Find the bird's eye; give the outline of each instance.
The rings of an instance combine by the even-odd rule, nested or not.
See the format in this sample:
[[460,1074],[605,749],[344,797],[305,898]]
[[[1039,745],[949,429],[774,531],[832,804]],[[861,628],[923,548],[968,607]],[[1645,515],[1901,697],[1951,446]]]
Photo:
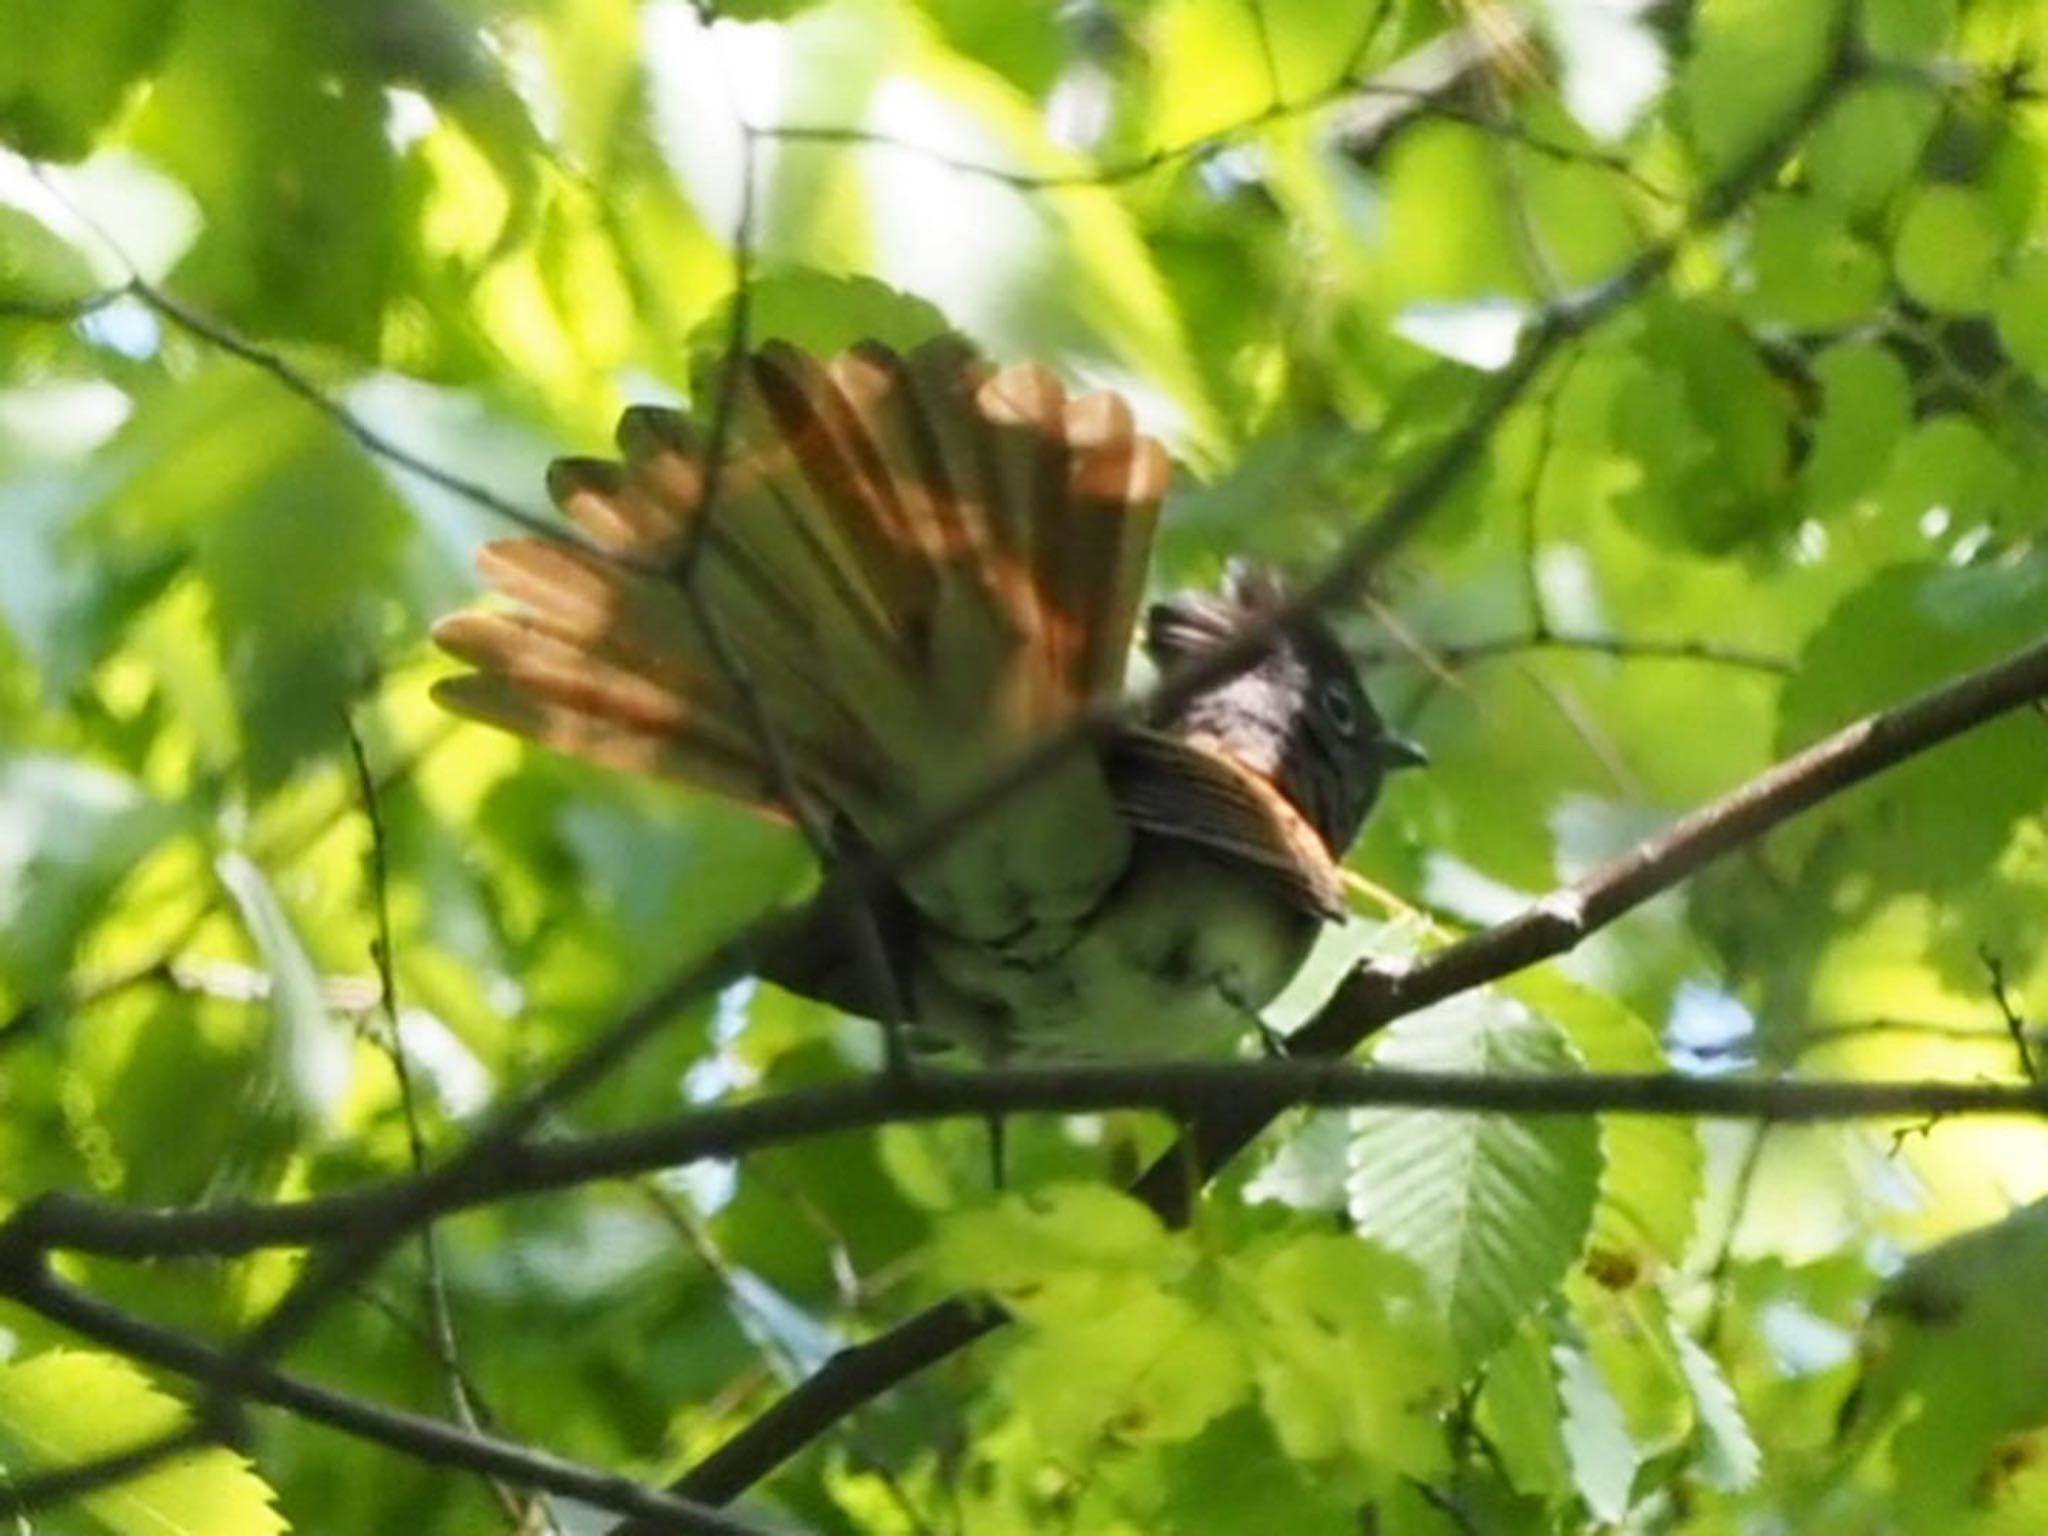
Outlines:
[[1324,684],[1320,693],[1320,705],[1325,718],[1340,736],[1350,738],[1357,728],[1358,712],[1350,691],[1337,679]]

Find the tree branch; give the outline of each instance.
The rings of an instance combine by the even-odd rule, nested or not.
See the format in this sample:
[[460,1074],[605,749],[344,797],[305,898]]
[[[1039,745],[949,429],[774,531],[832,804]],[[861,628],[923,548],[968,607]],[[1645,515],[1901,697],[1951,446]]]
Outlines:
[[[1204,1124],[1238,1116],[1263,1124],[1291,1108],[1407,1108],[1515,1116],[1644,1115],[1791,1124],[1964,1115],[2034,1115],[2048,1112],[2048,1092],[2035,1086],[1934,1080],[1746,1079],[1675,1074],[1475,1074],[1376,1068],[1326,1056],[1268,1060],[1035,1065],[874,1078],[805,1089],[732,1105],[701,1108],[630,1130],[552,1141],[529,1147],[488,1182],[454,1190],[433,1215],[750,1153],[819,1136],[949,1119],[1032,1113],[1074,1114],[1143,1108]],[[139,1209],[67,1193],[53,1193],[25,1209],[0,1233],[0,1258],[68,1251],[136,1261],[195,1256],[235,1257],[266,1249],[327,1243],[390,1210],[411,1210],[418,1181],[399,1181],[364,1192],[295,1202],[164,1210]],[[1158,1206],[1165,1196],[1142,1185],[1139,1193]]]
[[[132,1315],[56,1278],[43,1264],[0,1261],[0,1293],[83,1336],[226,1393],[276,1406],[343,1432],[440,1465],[463,1468],[579,1500],[635,1520],[638,1530],[696,1536],[766,1536],[767,1526],[557,1456],[429,1418],[369,1402],[298,1378]],[[28,1494],[46,1502],[56,1487],[69,1497],[96,1485],[94,1474],[113,1480],[137,1475],[165,1458],[193,1448],[193,1433],[182,1431],[105,1458],[105,1466],[71,1468],[41,1480]],[[0,1488],[0,1518],[15,1510],[8,1491]]]

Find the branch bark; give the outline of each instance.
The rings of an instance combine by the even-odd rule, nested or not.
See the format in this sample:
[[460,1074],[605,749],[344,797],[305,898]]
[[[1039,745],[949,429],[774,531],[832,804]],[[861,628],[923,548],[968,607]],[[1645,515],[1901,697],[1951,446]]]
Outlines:
[[[1643,1115],[1788,1124],[2048,1113],[2048,1089],[1982,1081],[1704,1078],[1670,1074],[1467,1074],[1375,1068],[1334,1057],[1261,1061],[1046,1065],[939,1073],[829,1085],[736,1104],[699,1109],[631,1130],[547,1142],[435,1210],[436,1215],[716,1159],[727,1159],[817,1136],[955,1118],[1151,1109],[1203,1126],[1237,1116],[1263,1124],[1292,1108],[1386,1107],[1519,1116]],[[236,1257],[267,1249],[328,1243],[380,1214],[380,1204],[409,1208],[414,1185],[402,1182],[347,1196],[283,1203],[153,1211],[65,1193],[48,1196],[8,1226],[0,1259],[29,1260],[58,1250],[140,1262],[175,1257]],[[1140,1185],[1140,1197],[1171,1215],[1165,1194]]]

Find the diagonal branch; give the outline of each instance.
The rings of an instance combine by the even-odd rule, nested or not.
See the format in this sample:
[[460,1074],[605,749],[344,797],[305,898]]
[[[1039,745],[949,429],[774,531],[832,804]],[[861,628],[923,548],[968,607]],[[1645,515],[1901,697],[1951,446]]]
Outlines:
[[[345,1433],[442,1466],[466,1468],[522,1486],[541,1489],[635,1518],[640,1530],[686,1536],[768,1536],[772,1528],[549,1453],[335,1391],[139,1318],[59,1279],[42,1264],[0,1262],[0,1293],[81,1335],[225,1393],[278,1407]],[[107,1477],[131,1476],[194,1446],[192,1431],[181,1431],[105,1459]],[[57,1486],[69,1497],[92,1485],[96,1467],[68,1469],[45,1480],[33,1494],[46,1500]],[[0,1488],[0,1517],[11,1510],[8,1491]]]

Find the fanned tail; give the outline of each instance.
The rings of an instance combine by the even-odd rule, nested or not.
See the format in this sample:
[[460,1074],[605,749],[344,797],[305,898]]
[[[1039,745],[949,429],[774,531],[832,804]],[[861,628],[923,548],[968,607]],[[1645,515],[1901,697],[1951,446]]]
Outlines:
[[[1066,396],[1055,376],[1036,364],[993,370],[957,336],[901,354],[867,342],[828,362],[777,344],[746,358],[712,510],[706,510],[707,448],[686,418],[669,410],[635,407],[619,423],[620,462],[568,458],[551,467],[549,492],[591,547],[527,537],[489,545],[480,568],[518,611],[458,613],[435,627],[436,641],[475,670],[436,685],[448,708],[614,767],[681,778],[775,814],[793,792],[883,847],[1097,698],[1119,691],[1168,461],[1116,395]],[[1130,836],[1094,758],[1075,756],[907,882],[917,904],[966,935],[995,935],[1087,907],[1123,866]],[[699,603],[675,575],[687,550]],[[779,771],[763,748],[763,726],[778,746]]]

